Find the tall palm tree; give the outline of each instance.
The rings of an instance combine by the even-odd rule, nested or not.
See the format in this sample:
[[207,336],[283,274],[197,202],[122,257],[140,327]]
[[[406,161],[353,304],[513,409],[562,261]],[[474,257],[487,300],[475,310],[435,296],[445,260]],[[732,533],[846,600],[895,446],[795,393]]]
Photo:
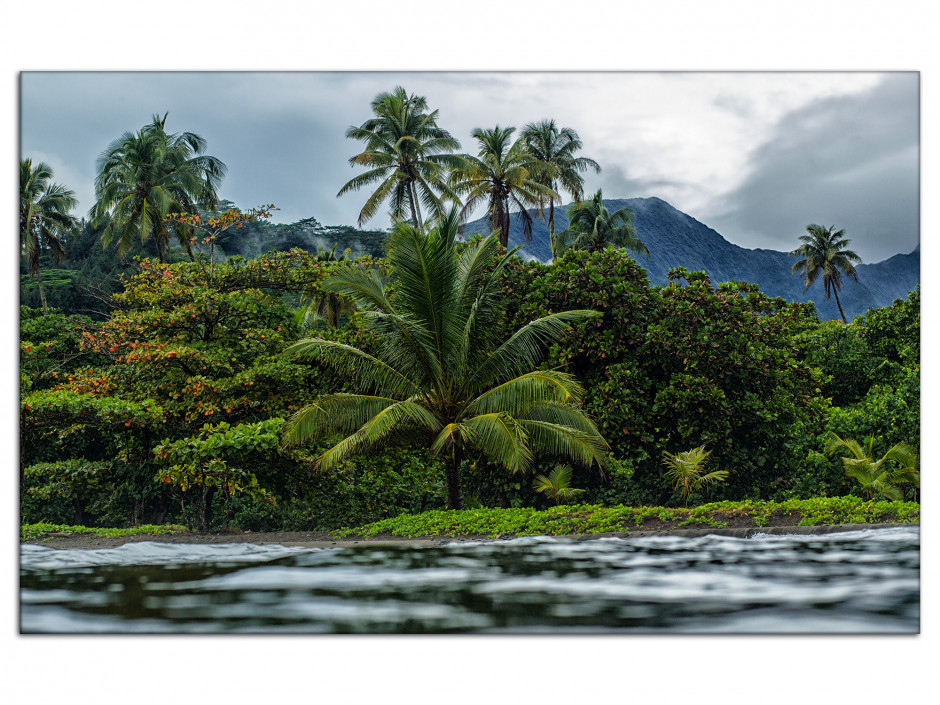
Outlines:
[[558,194],[543,182],[553,168],[537,159],[529,152],[523,139],[510,142],[515,127],[501,128],[497,125],[494,129],[475,128],[471,134],[481,144],[477,157],[464,155],[464,164],[451,171],[450,185],[456,194],[467,196],[460,216],[465,218],[481,201],[486,200],[492,229],[499,231],[499,243],[507,249],[510,225],[510,207],[514,206],[519,212],[526,241],[531,241],[532,217],[526,210],[526,206],[539,206],[547,199],[558,198]]
[[791,267],[791,273],[798,273],[804,277],[804,291],[808,289],[822,273],[826,300],[830,300],[830,295],[834,294],[839,311],[845,324],[847,321],[838,297],[838,291],[843,288],[842,276],[843,272],[857,282],[857,273],[852,263],[861,263],[861,258],[854,252],[845,248],[850,244],[850,240],[846,239],[844,229],[833,232],[834,225],[828,228],[815,224],[811,224],[806,227],[808,235],[801,235],[800,239],[804,244],[789,253],[803,258]]
[[[543,120],[539,122],[527,124],[521,134],[531,155],[540,161],[554,168],[543,175],[543,184],[555,191],[559,191],[559,187],[571,194],[576,204],[580,203],[583,192],[584,180],[580,173],[592,168],[597,174],[602,170],[595,160],[584,157],[575,157],[574,152],[581,149],[582,143],[576,131],[567,127],[559,129],[554,120]],[[550,195],[549,200],[548,225],[553,259],[556,255],[555,245],[554,198]]]
[[598,190],[591,200],[574,205],[568,212],[569,228],[558,235],[559,250],[570,249],[587,249],[593,252],[601,249],[608,245],[624,248],[635,254],[645,254],[649,257],[649,251],[645,244],[637,237],[637,232],[633,222],[633,211],[629,208],[622,208],[611,214],[603,204],[602,191]]
[[586,466],[604,466],[607,445],[592,422],[578,408],[583,392],[572,376],[556,371],[535,371],[535,367],[549,345],[572,322],[599,315],[593,311],[578,310],[552,314],[529,323],[499,345],[494,339],[501,295],[500,273],[514,252],[493,261],[499,247],[496,234],[458,250],[456,240],[460,219],[456,205],[426,234],[408,223],[397,223],[390,236],[388,258],[395,280],[392,298],[377,274],[354,269],[332,276],[322,286],[355,300],[358,318],[380,339],[374,354],[333,341],[309,338],[295,344],[286,352],[323,361],[363,390],[357,394],[327,394],[295,414],[286,425],[285,444],[293,444],[326,432],[349,434],[318,458],[319,467],[326,470],[351,454],[364,452],[397,439],[424,442],[445,460],[449,509],[464,507],[459,470],[465,451],[473,448],[514,473],[530,469],[535,452],[564,456]]
[[30,158],[20,163],[20,239],[21,251],[26,260],[29,274],[37,279],[40,297],[44,313],[48,311],[47,302],[39,264],[41,251],[47,248],[59,264],[66,257],[61,238],[78,228],[78,220],[69,212],[78,204],[74,192],[59,184],[51,183],[53,172],[48,164],[41,162],[34,167]]
[[355,177],[342,187],[336,197],[378,182],[378,187],[367,200],[360,213],[358,222],[360,226],[374,216],[382,202],[390,200],[390,215],[394,221],[404,220],[407,209],[414,227],[422,228],[421,203],[437,217],[443,213],[442,197],[454,198],[446,184],[446,170],[460,164],[460,158],[451,152],[461,147],[459,141],[437,125],[438,111],[427,112],[427,100],[421,96],[409,95],[400,85],[392,93],[382,92],[370,103],[374,116],[360,126],[347,128],[346,137],[365,142],[365,151],[349,159],[350,165],[370,167],[369,171]]
[[[207,141],[194,133],[166,134],[166,114],[161,118],[154,115],[153,122],[136,133],[126,133],[110,144],[97,160],[96,203],[90,213],[96,223],[107,222],[102,234],[102,242],[107,247],[116,236],[118,253],[123,256],[137,239],[144,241],[153,235],[162,263],[169,243],[170,233],[167,217],[172,212],[196,213],[200,207],[211,211],[218,203],[217,189],[227,168],[218,158],[203,154]],[[181,244],[190,252],[191,231],[177,221],[173,227]]]

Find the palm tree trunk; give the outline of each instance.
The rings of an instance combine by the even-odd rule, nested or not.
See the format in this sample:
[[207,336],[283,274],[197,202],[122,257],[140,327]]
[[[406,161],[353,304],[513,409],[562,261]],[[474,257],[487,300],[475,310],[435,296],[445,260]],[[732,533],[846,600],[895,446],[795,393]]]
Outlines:
[[838,294],[833,286],[833,293],[834,293],[838,309],[842,318],[844,323],[847,324],[846,317],[839,301]]
[[407,185],[407,190],[412,216],[413,223],[419,230],[423,227],[420,215],[419,206],[417,200],[417,194],[414,185],[414,181],[410,181]]
[[510,226],[508,214],[508,203],[505,203],[503,198],[498,198],[497,201],[498,206],[493,225],[494,228],[499,227],[499,240],[502,247],[508,249],[508,241]]
[[464,504],[459,469],[459,464],[455,447],[452,447],[451,453],[449,457],[445,457],[445,476],[448,496],[447,503],[447,509],[452,509],[463,510]]
[[41,275],[41,271],[37,266],[36,272],[40,297],[44,315],[48,313],[48,310],[45,292],[44,284]]

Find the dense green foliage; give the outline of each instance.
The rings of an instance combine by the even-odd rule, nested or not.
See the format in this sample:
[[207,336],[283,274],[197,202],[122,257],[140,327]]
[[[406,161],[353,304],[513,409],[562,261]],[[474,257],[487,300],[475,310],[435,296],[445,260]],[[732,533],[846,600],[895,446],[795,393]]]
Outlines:
[[505,291],[526,292],[509,311],[513,323],[556,310],[591,307],[604,315],[556,343],[545,366],[566,368],[580,380],[587,391],[586,406],[618,458],[633,468],[629,486],[617,499],[622,502],[650,504],[673,503],[679,499],[663,476],[660,463],[664,450],[673,453],[705,443],[712,451],[712,468],[731,472],[728,481],[711,489],[717,498],[735,499],[768,497],[784,488],[795,462],[791,440],[796,425],[806,434],[823,434],[828,403],[819,390],[821,374],[799,358],[792,334],[808,324],[806,308],[762,295],[756,286],[730,282],[714,289],[706,276],[673,269],[671,286],[650,288],[644,271],[629,257],[612,249],[593,253],[569,251],[550,266],[520,262],[507,278]]
[[[445,462],[409,449],[410,440],[324,470],[313,462],[342,437],[322,435],[287,453],[275,442],[277,425],[319,395],[355,392],[353,379],[315,362],[282,355],[301,335],[295,311],[335,272],[353,270],[387,276],[385,260],[334,260],[295,250],[253,259],[234,257],[210,271],[197,261],[166,264],[140,259],[107,320],[24,308],[21,315],[21,472],[24,521],[113,525],[171,520],[197,525],[320,530],[445,506]],[[602,314],[552,336],[543,370],[569,373],[585,391],[584,406],[613,451],[603,473],[576,468],[569,484],[585,491],[580,500],[608,505],[681,506],[684,498],[663,473],[662,456],[705,444],[712,452],[708,470],[728,472],[727,481],[704,489],[692,501],[786,499],[865,494],[861,484],[846,474],[840,457],[825,455],[825,440],[831,431],[846,439],[874,436],[873,451],[879,458],[895,443],[919,444],[919,292],[887,309],[872,310],[849,325],[818,322],[810,308],[767,298],[753,286],[731,283],[714,288],[704,275],[675,270],[671,286],[650,288],[644,272],[623,252],[568,252],[551,266],[508,259],[500,273],[493,340],[502,339],[542,315],[583,308]],[[532,486],[536,474],[547,475],[560,456],[536,455],[529,477],[513,475],[468,448],[459,468],[468,507],[545,507],[555,501]],[[317,330],[320,338],[375,354],[378,338],[346,314],[338,326]],[[386,293],[393,302],[405,292],[392,280]],[[238,443],[253,443],[258,432],[264,442],[243,454]],[[213,440],[238,430],[239,441]],[[159,447],[174,449],[175,458],[159,456]],[[917,487],[904,485],[908,500]]]

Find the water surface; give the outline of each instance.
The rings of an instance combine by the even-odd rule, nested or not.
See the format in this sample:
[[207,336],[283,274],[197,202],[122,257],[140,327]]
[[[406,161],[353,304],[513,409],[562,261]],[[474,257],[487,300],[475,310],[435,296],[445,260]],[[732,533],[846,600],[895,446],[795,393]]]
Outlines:
[[919,527],[899,527],[822,535],[760,535],[746,539],[714,536],[687,537],[599,538],[580,542],[562,538],[537,537],[425,547],[358,544],[354,547],[325,549],[249,544],[201,545],[140,542],[107,549],[59,549],[29,545],[21,546],[21,631],[29,633],[287,633],[499,633],[699,632],[710,633],[916,633],[919,629]]

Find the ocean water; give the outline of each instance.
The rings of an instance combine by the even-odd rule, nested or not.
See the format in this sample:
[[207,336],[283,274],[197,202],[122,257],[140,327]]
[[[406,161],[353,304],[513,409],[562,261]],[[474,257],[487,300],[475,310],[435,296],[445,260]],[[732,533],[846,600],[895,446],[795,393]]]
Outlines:
[[250,544],[196,545],[141,542],[108,549],[60,549],[21,545],[20,628],[23,633],[628,633],[917,633],[919,629],[920,528],[901,527],[819,535],[760,535],[746,539],[714,536],[686,537],[601,538],[583,541],[551,537],[446,544],[430,547],[371,545],[326,549]]

